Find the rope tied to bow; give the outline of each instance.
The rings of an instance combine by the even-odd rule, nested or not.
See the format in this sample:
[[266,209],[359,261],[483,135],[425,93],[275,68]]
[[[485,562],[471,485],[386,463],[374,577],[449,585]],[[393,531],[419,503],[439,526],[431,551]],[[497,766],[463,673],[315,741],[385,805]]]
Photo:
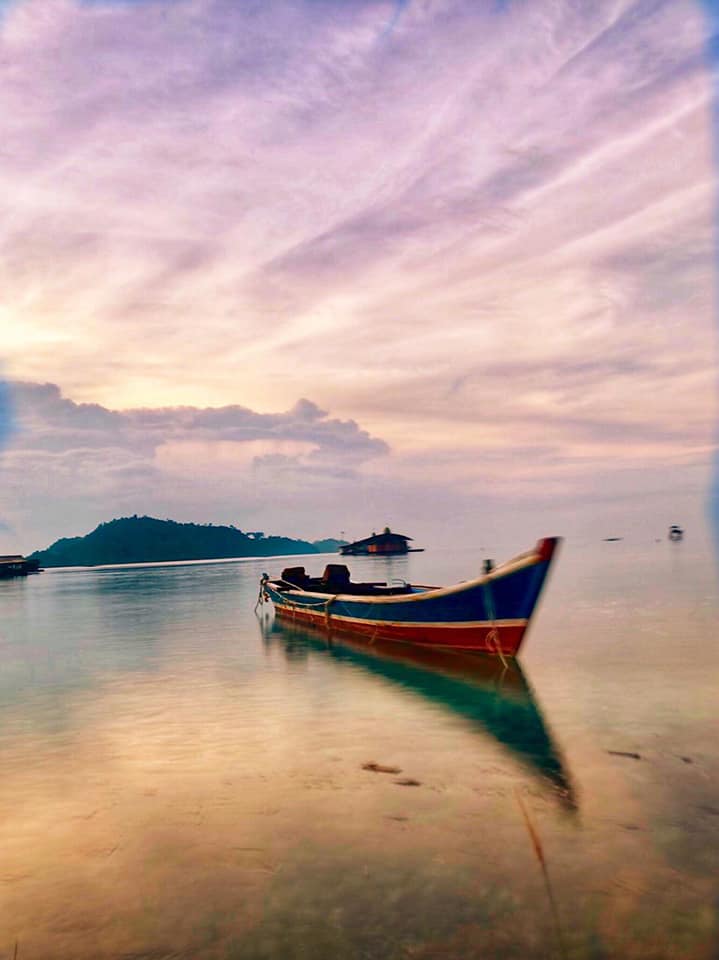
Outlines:
[[489,580],[485,580],[483,586],[483,594],[487,611],[491,624],[491,628],[486,638],[488,646],[492,649],[492,645],[494,645],[494,651],[499,657],[505,668],[508,666],[500,645],[493,599]]

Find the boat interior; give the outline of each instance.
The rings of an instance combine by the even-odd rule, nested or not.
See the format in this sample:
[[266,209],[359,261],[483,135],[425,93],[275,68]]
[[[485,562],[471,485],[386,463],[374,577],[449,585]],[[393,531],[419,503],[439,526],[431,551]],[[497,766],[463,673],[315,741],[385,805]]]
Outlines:
[[272,581],[282,590],[299,589],[313,593],[345,594],[363,596],[387,596],[402,595],[417,592],[411,585],[405,583],[394,585],[381,582],[356,583],[351,581],[348,567],[341,564],[328,564],[321,577],[309,577],[302,566],[285,568],[278,580]]

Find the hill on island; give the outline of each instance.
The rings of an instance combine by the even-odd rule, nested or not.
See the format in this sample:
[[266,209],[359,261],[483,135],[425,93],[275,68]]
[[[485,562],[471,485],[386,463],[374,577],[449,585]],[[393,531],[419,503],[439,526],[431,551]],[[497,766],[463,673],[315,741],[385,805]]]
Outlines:
[[311,542],[276,536],[266,536],[261,532],[244,533],[233,526],[220,526],[209,524],[181,523],[170,520],[133,516],[103,523],[86,536],[59,539],[45,550],[34,551],[30,558],[39,560],[43,567],[77,566],[214,559],[333,552],[345,541],[330,539]]

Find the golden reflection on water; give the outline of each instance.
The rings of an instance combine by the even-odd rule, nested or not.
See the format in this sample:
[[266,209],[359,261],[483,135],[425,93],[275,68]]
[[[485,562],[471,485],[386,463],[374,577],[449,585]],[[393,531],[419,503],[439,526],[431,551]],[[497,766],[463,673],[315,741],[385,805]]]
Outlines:
[[[148,951],[205,951],[218,956],[264,920],[268,898],[281,913],[296,897],[295,882],[303,889],[325,876],[333,890],[345,869],[364,878],[379,871],[379,889],[387,889],[386,875],[397,879],[396,862],[412,867],[428,850],[435,884],[455,891],[454,867],[465,868],[466,819],[496,805],[500,797],[461,785],[437,758],[431,768],[414,760],[417,719],[412,710],[392,711],[393,745],[385,760],[424,778],[420,789],[409,791],[386,777],[361,770],[369,755],[356,730],[348,738],[341,729],[327,729],[328,713],[320,724],[297,725],[279,710],[251,716],[239,710],[233,689],[207,682],[193,671],[160,681],[139,677],[109,685],[100,697],[77,698],[71,730],[62,747],[27,765],[39,745],[31,739],[15,741],[2,791],[2,836],[6,940],[22,944],[22,957],[100,957]],[[266,693],[267,704],[279,704],[294,691],[286,676],[276,675]],[[384,706],[360,680],[357,690],[375,719]],[[462,764],[471,762],[472,737],[457,730]],[[489,856],[489,862],[502,861],[502,842],[494,835]],[[447,823],[447,804],[455,808],[455,822]]]
[[[658,745],[640,760],[608,755],[600,726],[581,720],[591,688],[574,685],[575,699],[548,701],[521,670],[504,671],[495,661],[430,660],[409,652],[327,642],[304,631],[279,629],[236,614],[250,606],[252,577],[244,592],[213,570],[194,601],[157,574],[158,591],[137,598],[130,581],[106,581],[92,599],[97,646],[142,639],[129,660],[107,655],[82,685],[48,689],[41,706],[62,703],[51,723],[37,722],[31,702],[7,701],[0,786],[1,912],[0,956],[22,960],[165,958],[436,958],[562,956],[649,958],[704,960],[714,956],[718,809],[713,805],[715,755],[709,753],[701,696],[696,720],[684,719],[695,740],[693,763]],[[518,791],[536,829],[558,909],[562,941],[558,940],[537,855],[517,801]],[[78,615],[66,614],[73,647],[95,648]],[[83,582],[58,579],[42,587],[81,600]],[[370,761],[402,771],[396,775],[362,769]],[[103,619],[99,595],[110,602],[109,621]],[[170,597],[163,620],[157,597]]]

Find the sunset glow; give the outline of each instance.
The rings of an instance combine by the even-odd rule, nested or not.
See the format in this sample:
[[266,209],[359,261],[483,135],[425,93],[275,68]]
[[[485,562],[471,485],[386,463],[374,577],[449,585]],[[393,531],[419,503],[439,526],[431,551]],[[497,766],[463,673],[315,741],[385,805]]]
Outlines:
[[509,530],[540,503],[542,526],[568,524],[579,502],[591,505],[596,523],[626,517],[662,532],[679,510],[700,509],[713,456],[716,415],[714,293],[716,175],[712,152],[712,83],[707,57],[708,20],[696,0],[472,3],[455,0],[285,0],[261,5],[223,0],[124,2],[18,0],[0,7],[0,178],[6,213],[0,225],[2,359],[18,426],[3,454],[2,543],[31,550],[125,512],[229,523],[299,536],[360,535],[387,522],[431,540],[450,528],[474,537],[489,513]]

